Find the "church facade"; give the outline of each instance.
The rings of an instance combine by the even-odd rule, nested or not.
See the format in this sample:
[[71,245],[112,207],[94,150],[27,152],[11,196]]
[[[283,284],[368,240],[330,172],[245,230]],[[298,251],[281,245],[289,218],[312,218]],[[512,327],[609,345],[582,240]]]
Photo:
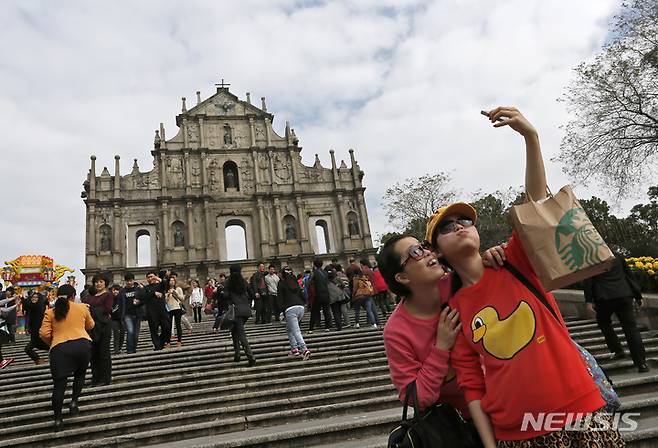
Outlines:
[[[168,140],[163,125],[155,133],[152,171],[141,172],[135,159],[131,173],[121,176],[120,157],[115,155],[114,176],[105,167],[99,176],[96,171],[96,157],[91,155],[91,165],[82,194],[86,207],[86,266],[84,272],[88,278],[99,272],[109,273],[114,281],[120,281],[127,270],[140,277],[154,267],[174,269],[183,278],[210,278],[227,271],[230,264],[241,263],[245,272],[253,271],[259,261],[290,266],[297,272],[310,267],[315,257],[327,261],[336,258],[344,265],[350,257],[374,256],[362,182],[364,174],[350,149],[350,167],[343,161],[337,165],[333,149],[331,153],[331,167],[322,167],[317,154],[313,167],[301,163],[301,147],[293,129],[287,123],[282,137],[272,127],[273,115],[268,113],[264,97],[259,108],[253,105],[248,94],[244,102],[222,85],[214,95],[202,102],[199,91],[195,107],[188,109],[183,97],[181,113],[176,117],[178,133]],[[229,226],[243,230],[246,257],[236,261],[229,253],[232,242],[226,238]],[[139,249],[148,251],[148,257],[138,254]],[[137,244],[140,237],[144,237],[148,244]],[[146,267],[141,261],[145,258],[151,259]]]

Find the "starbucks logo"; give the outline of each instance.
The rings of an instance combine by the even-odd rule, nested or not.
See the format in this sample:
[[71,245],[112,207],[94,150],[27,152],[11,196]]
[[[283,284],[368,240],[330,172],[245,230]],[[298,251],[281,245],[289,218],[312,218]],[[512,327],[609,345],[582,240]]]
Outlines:
[[568,211],[561,219],[556,229],[555,240],[556,247],[561,258],[564,264],[572,270],[577,270],[583,267],[591,266],[604,261],[600,251],[607,248],[607,246],[598,232],[594,227],[582,208],[575,208]]

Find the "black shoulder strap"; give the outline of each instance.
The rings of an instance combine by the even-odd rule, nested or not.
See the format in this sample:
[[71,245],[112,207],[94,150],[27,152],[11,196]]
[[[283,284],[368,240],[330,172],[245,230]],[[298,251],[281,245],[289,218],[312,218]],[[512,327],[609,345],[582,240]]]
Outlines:
[[548,302],[545,296],[515,267],[507,261],[505,261],[503,266],[515,277],[529,290],[534,294],[537,298],[549,311],[554,317],[561,326],[561,323],[554,309]]
[[416,380],[414,380],[406,386],[404,407],[403,408],[403,416],[402,420],[407,422],[407,413],[410,400],[414,410],[414,420],[418,418],[420,414],[419,413],[417,393],[416,386]]

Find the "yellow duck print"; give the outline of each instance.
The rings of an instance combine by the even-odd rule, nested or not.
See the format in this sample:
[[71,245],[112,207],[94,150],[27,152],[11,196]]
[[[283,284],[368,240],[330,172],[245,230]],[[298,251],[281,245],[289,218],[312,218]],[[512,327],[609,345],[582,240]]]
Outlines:
[[477,313],[471,321],[472,339],[475,344],[481,341],[486,352],[499,359],[506,360],[512,358],[532,341],[536,328],[535,316],[529,304],[522,300],[515,310],[506,318],[500,319],[497,310],[490,306],[484,308]]

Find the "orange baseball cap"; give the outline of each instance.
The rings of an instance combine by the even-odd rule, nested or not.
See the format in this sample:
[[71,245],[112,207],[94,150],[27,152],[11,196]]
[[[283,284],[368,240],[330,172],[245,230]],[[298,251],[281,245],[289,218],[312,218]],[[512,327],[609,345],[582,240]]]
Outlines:
[[435,244],[435,234],[439,224],[446,216],[453,215],[458,215],[467,217],[472,219],[475,224],[477,220],[477,214],[475,209],[469,204],[462,202],[458,202],[440,208],[427,220],[425,238],[433,247]]

